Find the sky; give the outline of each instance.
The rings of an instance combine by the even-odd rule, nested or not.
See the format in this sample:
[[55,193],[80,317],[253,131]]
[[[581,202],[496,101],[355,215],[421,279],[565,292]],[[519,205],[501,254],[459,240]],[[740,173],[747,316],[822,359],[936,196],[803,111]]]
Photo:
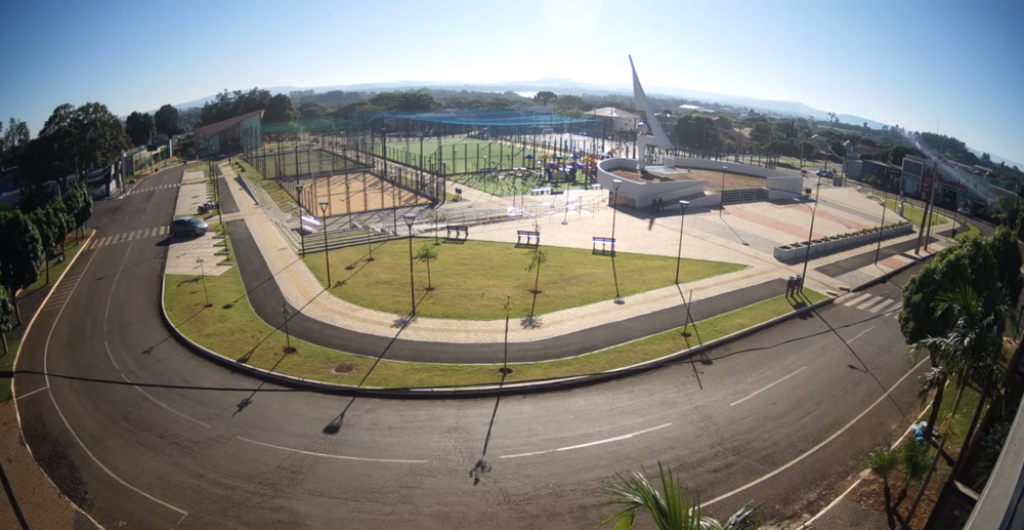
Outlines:
[[307,87],[406,80],[480,83],[565,78],[582,82],[629,84],[628,54],[632,54],[643,83],[767,99],[802,102],[814,108],[958,137],[974,148],[1024,163],[1024,45],[1021,37],[1024,3],[1019,0],[958,2],[944,0],[834,1],[806,0],[692,1],[520,0],[516,2],[358,1],[179,0],[174,2],[89,0],[37,0],[0,3],[0,20],[5,20],[5,58],[0,64],[0,119],[24,119],[34,135],[57,104],[99,101],[120,115],[198,99],[225,90],[280,86]]

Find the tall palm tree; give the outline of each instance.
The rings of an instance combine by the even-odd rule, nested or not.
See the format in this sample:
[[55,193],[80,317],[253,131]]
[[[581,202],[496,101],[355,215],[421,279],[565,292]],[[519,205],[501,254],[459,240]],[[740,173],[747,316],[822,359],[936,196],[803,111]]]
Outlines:
[[607,488],[608,503],[619,508],[618,512],[604,520],[601,524],[615,523],[613,530],[629,530],[633,528],[638,512],[645,511],[651,516],[657,530],[754,530],[761,527],[761,506],[751,505],[744,506],[724,523],[710,517],[701,516],[700,501],[683,491],[670,470],[658,463],[662,492],[658,491],[642,470],[627,476],[618,476],[617,482]]

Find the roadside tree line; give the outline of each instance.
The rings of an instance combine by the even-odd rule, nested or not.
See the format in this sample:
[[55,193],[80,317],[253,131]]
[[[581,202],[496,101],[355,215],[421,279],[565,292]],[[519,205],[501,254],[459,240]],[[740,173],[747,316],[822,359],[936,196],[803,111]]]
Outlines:
[[6,333],[23,323],[17,300],[18,291],[32,285],[45,274],[45,286],[50,283],[50,262],[58,256],[58,248],[61,262],[65,257],[65,244],[73,231],[77,244],[93,211],[93,201],[83,182],[68,187],[62,197],[55,197],[37,189],[23,198],[16,209],[6,206],[0,207],[0,339],[4,355],[8,353]]

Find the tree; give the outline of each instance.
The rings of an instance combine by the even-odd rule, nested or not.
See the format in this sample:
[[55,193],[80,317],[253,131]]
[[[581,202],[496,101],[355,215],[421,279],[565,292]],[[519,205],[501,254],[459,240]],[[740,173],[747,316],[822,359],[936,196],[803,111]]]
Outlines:
[[1006,297],[1006,303],[1011,307],[1018,307],[1021,292],[1024,287],[1024,278],[1020,275],[1021,268],[1024,263],[1014,232],[1002,225],[996,229],[992,236],[985,239],[996,263],[997,271],[996,281],[1001,285]]
[[126,119],[126,132],[131,139],[132,145],[139,146],[148,144],[155,130],[153,118],[147,113],[132,112]]
[[533,97],[533,101],[542,105],[546,106],[551,104],[557,100],[558,96],[554,92],[548,91],[540,91]]
[[76,231],[76,243],[78,239],[78,229],[82,228],[91,216],[93,207],[93,202],[91,197],[84,185],[80,184],[72,187],[64,197],[64,203],[67,213],[67,218],[72,222],[72,226]]
[[287,123],[295,121],[299,115],[293,107],[291,99],[287,95],[279,94],[270,98],[263,117],[263,121],[273,124],[280,123]]
[[529,271],[536,269],[535,281],[535,285],[532,291],[534,296],[531,308],[530,317],[532,317],[535,311],[536,298],[539,293],[539,277],[541,266],[542,264],[546,263],[548,256],[547,252],[539,248],[536,248],[530,254],[531,260],[529,265],[526,270]]
[[438,253],[434,245],[424,244],[415,255],[415,259],[426,264],[428,277],[428,285],[427,290],[429,291],[434,290],[431,283],[430,262],[438,258]]
[[761,507],[749,504],[740,509],[724,524],[712,518],[702,516],[700,503],[683,491],[670,470],[663,467],[659,461],[659,474],[662,492],[655,487],[642,470],[625,477],[619,476],[617,482],[607,488],[608,504],[615,506],[619,511],[602,521],[601,525],[614,522],[614,530],[632,530],[639,511],[645,511],[653,519],[654,527],[660,530],[755,530],[760,528],[762,515]]
[[67,234],[73,227],[73,221],[69,216],[63,200],[57,197],[53,197],[47,205],[47,207],[53,220],[54,226],[59,237],[57,242],[61,248],[62,258],[65,254],[65,243]]
[[0,343],[2,343],[2,352],[5,356],[9,354],[8,344],[6,338],[6,333],[12,330],[15,326],[14,318],[16,310],[4,288],[0,287]]
[[301,104],[298,110],[299,118],[303,120],[314,119],[321,117],[325,114],[325,110],[321,105],[311,102]]
[[[12,117],[9,120],[7,128],[0,137],[0,152],[5,153],[11,152],[29,142],[31,135],[26,122],[18,120]],[[0,122],[0,130],[2,130],[2,122]]]
[[[883,493],[888,526],[892,530],[896,530],[898,521],[902,527],[909,522],[904,522],[899,513],[899,506],[906,499],[910,484],[923,478],[927,472],[929,465],[929,455],[925,446],[908,442],[898,449],[889,445],[880,447],[871,453],[865,462],[865,467],[882,480],[883,484]],[[899,491],[893,499],[892,487],[893,483],[898,481]]]
[[155,113],[154,118],[156,132],[171,137],[183,132],[180,122],[179,112],[176,108],[169,104],[165,104]]
[[42,256],[42,248],[39,234],[26,216],[19,211],[0,214],[0,285],[7,289],[9,296],[14,300],[16,321],[20,325],[22,321],[16,298],[17,290],[30,285],[38,279]]
[[[87,170],[108,165],[119,159],[121,152],[132,143],[120,121],[105,105],[98,103],[87,103],[76,108],[68,104],[58,106],[44,124],[41,132],[39,149],[35,156],[43,158],[28,164],[39,169],[36,177],[51,180],[74,174],[83,176]],[[62,186],[66,189],[68,184],[62,180]]]
[[49,263],[53,249],[57,246],[57,241],[63,239],[63,234],[58,233],[63,226],[63,222],[56,221],[49,209],[44,206],[36,209],[29,214],[29,218],[39,234],[41,246],[44,254],[46,286],[50,284],[50,268]]
[[837,140],[835,140],[830,143],[830,148],[833,153],[841,157],[845,157],[847,153],[845,146]]
[[[238,90],[231,92],[225,91],[216,95],[214,100],[206,102],[202,108],[200,121],[196,127],[212,124],[245,114],[268,108],[272,99],[269,90],[254,88],[247,91]],[[290,107],[291,101],[287,95],[280,95],[288,100]]]

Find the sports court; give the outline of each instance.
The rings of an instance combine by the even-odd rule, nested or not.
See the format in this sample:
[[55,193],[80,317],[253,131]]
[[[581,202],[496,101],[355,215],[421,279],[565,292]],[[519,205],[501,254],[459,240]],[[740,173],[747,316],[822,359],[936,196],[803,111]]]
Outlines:
[[[302,185],[302,205],[317,215],[322,215],[320,201],[327,201],[327,217],[333,216],[405,206],[431,203],[430,199],[425,194],[413,192],[419,186],[414,174],[411,179],[406,175],[392,175],[399,185],[393,184],[367,171],[350,171],[343,174],[299,178]],[[283,188],[294,197],[296,188],[294,179],[281,182]]]

